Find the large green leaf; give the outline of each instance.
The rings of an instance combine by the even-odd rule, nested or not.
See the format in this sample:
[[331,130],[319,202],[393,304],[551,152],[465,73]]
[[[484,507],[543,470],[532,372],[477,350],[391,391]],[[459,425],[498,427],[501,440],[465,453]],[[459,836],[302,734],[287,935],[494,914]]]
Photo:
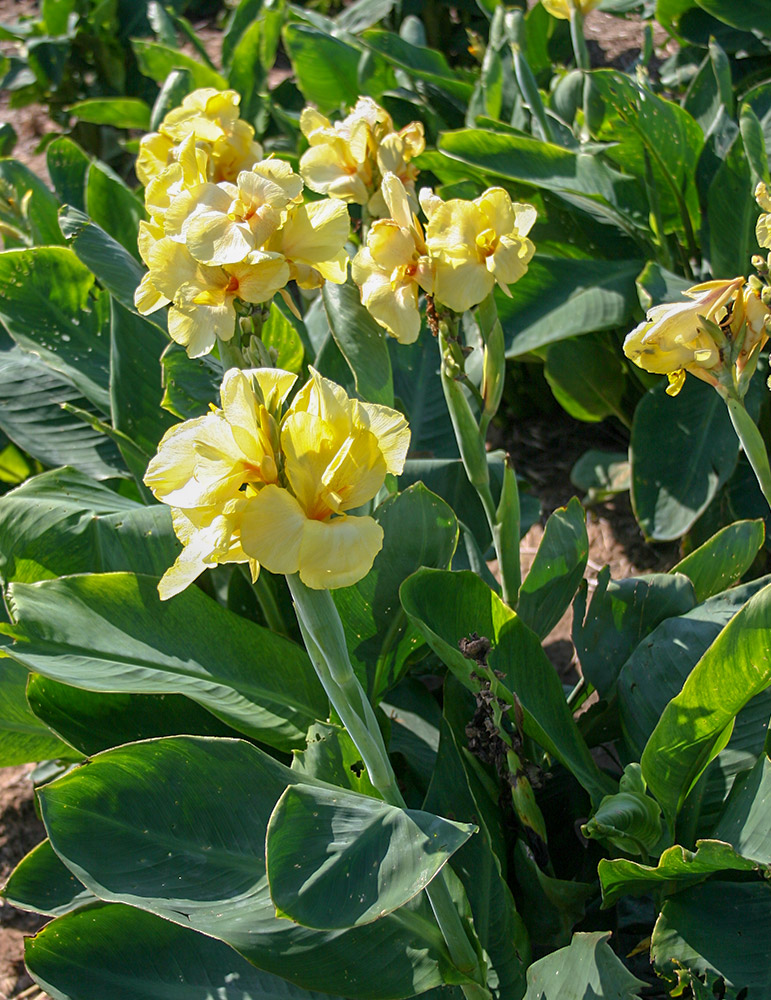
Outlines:
[[671,896],[665,902],[654,929],[651,941],[651,958],[662,974],[672,976],[672,961],[682,964],[699,976],[709,972],[723,977],[726,986],[741,990],[747,989],[747,1000],[761,1000],[771,994],[771,966],[768,961],[768,928],[771,924],[771,886],[766,882],[740,883],[736,882],[710,881]]
[[693,582],[696,599],[699,603],[737,583],[749,569],[763,545],[765,538],[764,522],[758,519],[738,521],[723,528],[678,563],[671,572],[686,575]]
[[48,145],[46,153],[47,167],[54,188],[62,204],[81,211],[85,211],[85,181],[91,158],[74,142],[66,136],[59,136]]
[[308,24],[290,23],[284,27],[283,38],[296,75],[298,87],[308,101],[313,101],[322,113],[328,113],[353,104],[359,91],[357,71],[361,52],[343,41]]
[[507,344],[507,357],[515,357],[576,335],[630,325],[637,303],[635,280],[640,270],[641,260],[607,261],[555,258],[536,255],[524,277],[511,288],[511,298],[498,295],[496,301]]
[[325,283],[322,294],[329,325],[336,342],[353,373],[357,393],[365,401],[393,407],[393,388],[391,366],[386,333],[372,318],[362,304],[358,288],[350,281],[344,285]]
[[548,519],[541,542],[529,572],[521,587],[518,608],[519,615],[542,639],[552,630],[569,606],[575,594],[587,563],[589,547],[584,511],[579,501],[574,497],[566,507],[558,508]]
[[424,569],[417,572],[401,585],[400,595],[404,609],[434,651],[465,686],[474,691],[476,686],[470,677],[474,662],[465,658],[459,648],[460,640],[476,633],[489,639],[494,647],[489,658],[490,667],[503,672],[505,685],[517,695],[523,710],[525,732],[563,763],[596,802],[613,789],[613,783],[600,772],[579,732],[564,698],[561,684],[536,635],[473,573]]
[[110,387],[112,422],[115,429],[125,434],[149,457],[155,454],[159,441],[165,432],[175,421],[169,413],[160,407],[163,394],[161,354],[169,341],[162,330],[152,322],[129,310],[113,299],[111,305],[111,372]]
[[124,129],[138,129],[145,132],[150,131],[150,123],[151,109],[147,103],[139,98],[125,97],[118,98],[110,97],[94,97],[77,102],[69,107],[68,112],[82,121]]
[[461,101],[469,101],[473,90],[472,84],[463,79],[457,68],[451,69],[443,55],[434,49],[413,44],[396,33],[379,30],[369,30],[360,37],[364,44],[383,57],[396,68],[417,79],[432,84]]
[[696,603],[689,579],[681,575],[654,574],[617,581],[610,580],[610,569],[606,566],[598,576],[597,584],[585,617],[585,591],[581,591],[575,603],[573,627],[573,641],[580,661],[583,674],[604,699],[611,694],[624,663],[645,636],[666,619],[689,611]]
[[25,955],[27,966],[35,980],[52,1000],[167,1000],[212,1000],[215,996],[233,1000],[333,1000],[337,998],[296,987],[283,979],[257,969],[222,942],[133,907],[117,904],[103,904],[56,919],[26,943]]
[[16,907],[52,916],[63,914],[94,901],[94,895],[85,888],[54,852],[49,840],[45,839],[23,858],[16,867],[2,890],[2,897]]
[[739,777],[735,783],[715,831],[715,836],[730,843],[743,856],[765,865],[771,865],[771,762],[766,754],[762,752],[753,768]]
[[633,177],[624,175],[608,166],[597,155],[572,152],[561,146],[518,134],[509,134],[478,129],[464,129],[443,134],[436,145],[442,153],[496,177],[534,186],[558,195],[574,205],[615,224],[626,232],[646,226],[647,215],[642,189]]
[[340,725],[319,722],[312,725],[307,732],[307,747],[303,750],[294,752],[291,767],[300,775],[377,798],[382,798],[372,784],[359,752],[347,731]]
[[19,640],[8,653],[32,671],[91,691],[186,695],[238,730],[284,750],[304,746],[304,736],[310,722],[327,714],[326,699],[305,652],[293,643],[225,609],[193,587],[163,603],[158,597],[155,578],[118,573],[70,577],[33,584],[12,584],[8,592]]
[[655,867],[642,864],[627,859],[601,860],[598,869],[603,895],[603,907],[610,907],[625,895],[646,895],[658,889],[669,891],[700,882],[721,871],[759,871],[758,865],[753,861],[743,857],[730,845],[720,840],[698,840],[695,853],[677,845],[664,851]]
[[11,250],[0,253],[0,285],[4,288],[0,300],[0,319],[20,346],[39,355],[50,367],[63,375],[88,399],[105,412],[109,413],[109,346],[107,326],[108,299],[96,292],[92,273],[78,259],[71,249],[63,247],[37,247],[29,249]]
[[616,341],[610,344],[605,337],[590,335],[562,340],[550,345],[547,352],[544,374],[556,399],[569,414],[577,419],[592,422],[599,421],[610,415],[624,416],[620,405],[625,386],[625,369]]
[[600,1000],[640,1000],[640,992],[647,985],[631,974],[608,944],[609,932],[599,931],[590,933],[578,933],[574,935],[570,945],[552,953],[532,964],[528,970],[526,1000],[586,1000],[590,997]]
[[135,259],[122,245],[82,212],[71,206],[66,206],[60,213],[60,225],[65,236],[78,257],[94,274],[102,285],[125,307],[134,310],[134,293],[143,275],[143,269]]
[[125,746],[96,756],[87,766],[71,772],[41,790],[41,809],[54,849],[86,886],[105,900],[128,903],[228,943],[257,966],[306,988],[377,1000],[411,995],[442,984],[439,962],[447,960],[441,936],[422,897],[401,916],[400,911],[353,931],[318,932],[276,917],[265,872],[264,851],[266,827],[275,804],[288,785],[298,784],[298,775],[244,741],[175,737]]
[[0,574],[4,581],[33,582],[67,574],[124,570],[159,575],[174,561],[179,549],[172,527],[169,509],[163,505],[146,506],[120,495],[82,474],[70,469],[54,470],[32,478],[0,499]]
[[372,570],[358,584],[334,591],[333,596],[341,616],[354,665],[362,680],[369,687],[376,702],[397,682],[408,657],[422,641],[419,633],[408,623],[399,601],[399,588],[404,580],[422,566],[443,569],[448,568],[457,544],[458,526],[453,510],[442,500],[419,483],[379,505],[374,516],[385,532],[383,547],[375,559]]
[[80,758],[80,754],[64,743],[31,711],[26,695],[28,671],[3,655],[0,659],[0,768],[45,760],[62,758],[71,760]]
[[742,139],[737,136],[710,185],[707,199],[709,231],[709,248],[712,272],[716,275],[737,275],[746,273],[748,259],[758,248],[755,229],[760,209],[751,194],[754,184]]
[[24,451],[46,466],[69,465],[96,479],[128,476],[126,466],[114,443],[98,429],[92,427],[80,417],[63,409],[62,404],[69,404],[96,417],[94,405],[84,398],[74,385],[34,355],[16,348],[0,354],[0,429]]
[[731,619],[770,579],[766,578],[726,591],[693,608],[666,618],[650,631],[645,642],[640,642],[623,665],[619,675],[618,692],[620,715],[625,737],[635,755],[639,757],[658,722],[668,702],[677,695],[694,667]]
[[771,12],[764,0],[744,0],[739,6],[730,0],[697,0],[698,6],[716,18],[738,29],[750,32],[759,32],[766,36],[771,35]]
[[209,411],[210,404],[217,401],[223,373],[221,365],[209,355],[194,359],[189,358],[184,348],[172,342],[167,347],[161,359],[164,393],[162,406],[180,419],[191,419],[203,415]]
[[428,885],[452,855],[477,831],[475,825],[452,822],[427,812],[401,809],[369,796],[362,796],[343,790],[294,785],[287,788],[278,801],[268,823],[266,839],[267,873],[272,897],[278,916],[287,917],[304,926],[326,930],[351,928],[369,924],[404,905]]
[[143,204],[116,174],[97,162],[93,162],[89,168],[86,180],[85,197],[86,211],[93,221],[115,239],[139,261],[139,255],[137,245],[139,222],[146,217]]
[[672,821],[694,783],[712,759],[725,745],[733,727],[735,717],[751,698],[771,685],[771,647],[768,640],[771,627],[771,583],[753,596],[731,620],[712,644],[689,676],[681,691],[666,707],[644,750],[642,757],[643,772],[649,787],[662,806],[666,816]]
[[218,90],[225,90],[228,84],[221,75],[196,59],[178,50],[156,42],[133,39],[131,43],[141,72],[161,85],[173,69],[189,70],[195,88],[213,87]]
[[[675,540],[689,530],[733,472],[738,457],[738,442],[723,400],[711,387],[694,378],[687,378],[681,391],[675,398],[666,395],[664,380],[644,396],[635,410],[630,446],[632,473],[632,502],[638,522],[645,535],[656,541]],[[666,428],[667,446],[664,450],[661,443],[662,428]]]
[[605,101],[605,115],[595,137],[601,141],[610,143],[604,155],[643,182],[650,176],[650,186],[656,190],[665,234],[676,230],[682,234],[689,245],[693,243],[692,232],[699,228],[700,210],[695,178],[696,166],[704,141],[702,129],[692,116],[678,104],[660,97],[631,77],[614,70],[598,70],[591,75],[593,94]]
[[113,692],[108,693],[87,691],[36,674],[29,677],[27,685],[27,699],[36,717],[83,754],[89,756],[126,743],[163,736],[185,734],[235,737],[240,735],[192,700],[179,695],[148,695]]
[[409,420],[411,435],[410,445],[412,454],[435,458],[458,459],[458,452],[439,376],[440,357],[436,340],[424,325],[417,342],[403,346],[391,337],[389,341],[395,393]]

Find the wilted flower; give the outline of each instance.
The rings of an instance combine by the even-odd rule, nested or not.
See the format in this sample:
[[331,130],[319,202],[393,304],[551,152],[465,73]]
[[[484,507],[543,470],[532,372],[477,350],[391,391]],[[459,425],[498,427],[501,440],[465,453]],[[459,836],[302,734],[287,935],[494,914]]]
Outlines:
[[222,406],[201,417],[181,423],[166,433],[144,479],[158,499],[172,506],[174,527],[185,548],[158,588],[164,598],[182,589],[206,567],[221,562],[249,562],[255,575],[260,564],[273,573],[298,573],[307,587],[325,589],[350,585],[365,576],[382,544],[382,530],[372,517],[348,513],[375,497],[388,473],[401,473],[410,437],[405,418],[395,410],[350,399],[341,388],[311,369],[311,377],[284,414],[281,410],[297,376],[275,369],[231,370],[225,374],[221,394]]
[[[708,325],[712,324],[718,328],[729,322],[737,299],[737,294],[744,284],[745,278],[738,277],[730,281],[716,280],[696,285],[684,292],[694,301],[656,306],[648,311],[646,319],[627,335],[623,347],[625,354],[640,367],[650,372],[667,374],[670,382],[667,392],[674,396],[682,387],[687,371],[714,385],[717,380],[714,373],[723,363],[720,347]],[[751,313],[755,323],[757,319],[754,301],[739,295],[741,315]]]
[[376,321],[401,343],[408,344],[417,340],[421,324],[418,302],[420,288],[430,293],[433,289],[433,271],[421,226],[410,207],[404,186],[394,174],[386,173],[382,186],[383,196],[391,218],[375,221],[369,231],[365,247],[358,252],[352,264],[353,279],[360,287],[362,302]]
[[596,7],[602,0],[542,0],[543,7],[553,16],[560,19],[569,19],[571,15],[571,10],[575,10],[584,16]]
[[529,204],[514,203],[503,188],[490,188],[474,201],[455,199],[445,202],[427,190],[421,191],[421,204],[428,218],[426,241],[435,269],[434,295],[437,300],[457,312],[462,312],[483,301],[496,284],[509,296],[509,286],[524,275],[535,248],[527,236],[536,218],[536,210]]

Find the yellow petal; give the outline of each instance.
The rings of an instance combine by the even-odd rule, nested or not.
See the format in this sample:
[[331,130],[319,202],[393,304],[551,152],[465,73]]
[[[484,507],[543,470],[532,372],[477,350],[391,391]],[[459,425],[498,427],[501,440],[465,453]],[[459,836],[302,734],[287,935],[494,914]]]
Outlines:
[[377,439],[378,446],[384,458],[388,472],[397,475],[402,474],[410,442],[411,433],[406,419],[402,413],[389,407],[377,404],[358,402],[355,421],[367,427]]
[[267,485],[247,502],[241,522],[241,541],[244,551],[256,560],[270,572],[282,574],[296,573],[300,566],[300,552],[307,519],[297,500],[287,490],[275,485]]
[[290,268],[282,254],[253,251],[240,263],[227,266],[226,270],[228,275],[237,282],[237,286],[232,293],[247,302],[256,303],[266,302],[290,280]]
[[371,517],[348,516],[335,518],[329,521],[307,521],[303,532],[299,563],[300,579],[311,589],[332,589],[354,585],[368,573],[383,542],[383,531],[379,524]]

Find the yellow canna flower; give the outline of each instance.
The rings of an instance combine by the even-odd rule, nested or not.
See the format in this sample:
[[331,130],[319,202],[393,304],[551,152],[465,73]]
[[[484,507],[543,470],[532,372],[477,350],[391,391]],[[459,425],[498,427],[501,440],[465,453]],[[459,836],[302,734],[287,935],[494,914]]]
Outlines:
[[194,508],[221,508],[229,500],[238,498],[245,485],[257,487],[278,481],[279,461],[279,430],[280,408],[297,379],[294,374],[278,369],[254,369],[246,371],[232,369],[225,373],[221,389],[221,408],[214,408],[204,416],[186,421],[169,429],[160,442],[157,455],[150,461],[144,481],[159,501],[187,511]]
[[374,222],[369,231],[366,246],[358,252],[352,263],[352,277],[360,288],[362,302],[376,321],[401,343],[407,344],[415,341],[420,333],[421,319],[418,305],[419,289],[429,292],[433,291],[433,269],[428,254],[422,228],[409,205],[407,192],[397,176],[387,172],[382,183],[383,198],[391,217]]
[[759,246],[766,249],[771,248],[771,196],[764,182],[759,182],[754,193],[755,198],[764,213],[759,216],[756,225],[756,236]]
[[602,0],[542,0],[542,3],[546,10],[553,16],[560,19],[570,19],[572,9],[574,9],[584,16],[596,7]]
[[286,260],[279,254],[253,250],[242,262],[222,267],[211,267],[197,262],[183,245],[167,236],[151,244],[147,256],[148,272],[135,292],[135,305],[140,313],[147,315],[171,301],[168,320],[170,337],[185,347],[190,357],[199,357],[211,351],[217,339],[226,341],[232,338],[236,323],[235,298],[254,303],[266,302],[287,283],[291,274]]
[[250,563],[253,580],[258,575],[259,567],[242,549],[240,541],[240,525],[244,509],[248,502],[245,498],[228,501],[223,507],[216,507],[187,510],[176,508],[172,510],[173,527],[178,538],[183,544],[182,551],[173,565],[165,572],[158,585],[159,596],[164,601],[185,589],[206,569],[221,563]]
[[286,485],[268,485],[258,491],[244,512],[240,534],[245,551],[273,573],[299,573],[302,582],[314,589],[329,589],[351,585],[366,575],[382,545],[382,529],[371,516],[350,516],[347,512],[371,500],[382,486],[387,472],[399,474],[403,469],[410,436],[405,418],[395,410],[350,399],[341,388],[311,369],[311,379],[298,393],[281,424],[281,439]]
[[[636,364],[648,372],[668,374],[670,383],[667,391],[671,396],[678,393],[684,382],[686,370],[713,385],[717,382],[714,372],[723,366],[719,346],[706,328],[704,319],[721,327],[731,316],[730,310],[745,279],[739,276],[731,281],[719,280],[711,281],[694,286],[685,292],[693,301],[655,306],[649,310],[645,321],[628,334],[623,345],[624,353]],[[755,314],[755,305],[749,302],[749,309]]]
[[302,197],[302,180],[285,161],[270,159],[257,164],[250,170],[239,173],[236,186],[228,182],[198,184],[181,191],[170,204],[164,215],[165,233],[185,245],[195,260],[208,265],[224,265],[239,263],[252,251],[260,248],[279,227],[284,219],[284,210],[290,202],[299,202]]
[[283,256],[288,265],[290,278],[303,288],[319,288],[325,280],[338,284],[344,283],[347,275],[348,256],[344,248],[349,235],[350,223],[347,207],[344,202],[333,198],[327,198],[319,201],[289,206],[284,223],[265,244],[265,251]]
[[[380,177],[384,180],[387,174],[393,174],[400,180],[406,191],[410,204],[417,208],[417,202],[415,196],[415,183],[419,170],[410,162],[425,150],[425,136],[423,123],[412,122],[399,132],[391,132],[381,138],[377,147],[377,164]],[[383,193],[382,182],[368,202],[368,210],[373,217],[385,217],[390,209]]]
[[527,236],[536,218],[536,211],[531,205],[512,202],[507,192],[501,188],[490,188],[474,201],[455,199],[445,202],[428,191],[421,191],[421,204],[428,218],[426,242],[435,267],[434,294],[437,300],[457,312],[462,312],[481,302],[492,290],[496,282],[508,296],[509,286],[524,275],[535,248]]

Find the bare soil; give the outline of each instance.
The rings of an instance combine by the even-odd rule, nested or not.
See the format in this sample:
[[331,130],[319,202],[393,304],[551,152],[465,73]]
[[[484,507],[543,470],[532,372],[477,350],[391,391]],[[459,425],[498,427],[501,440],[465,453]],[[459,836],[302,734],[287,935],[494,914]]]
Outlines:
[[[543,517],[527,534],[522,544],[523,574],[529,569],[541,538],[547,516],[576,494],[568,476],[574,463],[589,447],[622,452],[626,446],[624,432],[607,421],[601,425],[580,424],[561,413],[531,418],[499,429],[496,445],[504,446],[513,456],[518,472],[528,480],[542,504]],[[586,575],[591,589],[602,566],[609,564],[613,579],[670,568],[678,558],[675,546],[651,547],[643,540],[632,513],[626,494],[588,511],[590,552]],[[32,766],[0,769],[0,885],[6,880],[16,863],[46,835],[33,803],[33,787],[29,777]],[[31,1000],[46,1000],[25,971],[23,960],[23,938],[41,928],[45,920],[0,902],[0,1000],[25,997]],[[613,65],[626,70],[633,65],[640,51],[643,27],[636,19],[624,20],[594,11],[586,19],[586,33],[594,65]],[[39,176],[48,180],[44,153],[37,150],[41,140],[53,127],[40,104],[20,109],[9,108],[9,94],[0,92],[0,122],[10,122],[20,138],[13,154]],[[571,617],[568,612],[546,640],[545,649],[564,680],[578,680],[577,662],[570,635]],[[37,0],[0,0],[0,22],[13,22],[37,9]],[[219,53],[219,31],[208,24],[196,28],[215,62]],[[656,46],[663,46],[668,40],[659,29],[655,35]],[[8,43],[0,43],[0,51],[7,50]]]

